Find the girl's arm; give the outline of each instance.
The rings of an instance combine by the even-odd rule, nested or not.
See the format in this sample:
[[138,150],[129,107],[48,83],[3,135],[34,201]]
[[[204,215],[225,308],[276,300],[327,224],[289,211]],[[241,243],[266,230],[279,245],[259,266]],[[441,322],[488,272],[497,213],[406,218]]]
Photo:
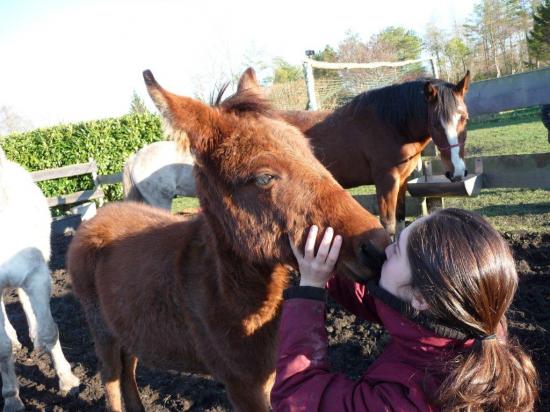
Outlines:
[[299,288],[290,289],[286,294],[280,326],[275,383],[271,393],[271,404],[274,411],[379,411],[388,409],[414,411],[418,407],[407,397],[407,389],[397,383],[371,383],[365,378],[360,381],[352,381],[342,374],[329,372],[327,354],[328,341],[324,325],[325,313],[324,290],[319,288]]
[[347,310],[360,318],[368,320],[372,322],[381,323],[377,313],[375,304],[373,298],[369,293],[365,285],[360,284],[343,275],[335,275],[327,282],[327,289],[330,297]]

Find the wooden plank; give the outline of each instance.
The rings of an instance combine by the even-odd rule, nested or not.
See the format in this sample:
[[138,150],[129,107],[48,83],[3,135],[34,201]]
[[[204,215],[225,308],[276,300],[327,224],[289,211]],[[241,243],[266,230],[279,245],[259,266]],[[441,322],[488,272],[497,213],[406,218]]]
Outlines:
[[490,113],[497,113],[502,111],[522,108],[537,105],[550,103],[550,67],[543,69],[515,74],[495,79],[491,79],[472,83],[465,98],[469,114],[471,116]]
[[98,175],[97,180],[98,184],[102,185],[103,184],[112,184],[121,183],[122,181],[122,172],[106,175]]
[[[537,154],[486,156],[481,156],[483,167],[483,177],[482,188],[518,188],[541,189],[550,189],[550,153],[539,153]],[[433,159],[432,164],[433,174],[444,174],[444,168],[440,159]],[[475,158],[466,158],[465,160],[467,169],[472,172],[476,171]]]
[[57,196],[51,197],[47,199],[49,207],[53,207],[61,205],[73,204],[95,199],[101,199],[105,196],[103,191],[99,186],[97,188],[90,190],[81,191],[61,196]]
[[37,182],[48,180],[56,179],[66,177],[77,176],[89,173],[93,173],[97,172],[97,166],[95,162],[87,162],[89,163],[84,163],[66,166],[58,168],[47,169],[39,171],[31,172],[31,175],[34,181]]

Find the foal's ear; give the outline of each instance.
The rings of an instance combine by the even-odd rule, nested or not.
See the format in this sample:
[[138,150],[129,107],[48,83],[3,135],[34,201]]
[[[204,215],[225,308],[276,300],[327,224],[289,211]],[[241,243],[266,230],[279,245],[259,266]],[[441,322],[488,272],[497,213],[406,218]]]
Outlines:
[[466,94],[469,88],[470,80],[470,71],[468,70],[465,75],[463,79],[455,86],[455,92],[460,95],[463,96]]
[[252,67],[248,67],[245,71],[241,76],[238,83],[237,90],[237,94],[244,93],[249,93],[257,96],[261,98],[265,97],[263,92],[257,80],[255,71]]
[[424,88],[424,93],[428,102],[434,102],[437,98],[437,90],[435,86],[429,81],[425,83]]
[[238,83],[237,90],[238,93],[248,89],[255,89],[260,87],[258,83],[255,71],[252,67],[248,67],[241,76]]
[[191,147],[197,152],[205,152],[215,146],[217,140],[222,135],[223,123],[219,112],[211,107],[197,100],[188,97],[178,96],[167,91],[159,85],[150,71],[146,69],[143,73],[144,80],[149,94],[163,117],[174,130],[184,132],[188,135]]

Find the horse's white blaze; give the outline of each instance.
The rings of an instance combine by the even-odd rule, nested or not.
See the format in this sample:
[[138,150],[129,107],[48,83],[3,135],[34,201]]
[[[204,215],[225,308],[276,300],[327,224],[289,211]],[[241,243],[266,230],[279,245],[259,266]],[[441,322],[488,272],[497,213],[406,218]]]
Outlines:
[[[461,114],[457,113],[452,116],[452,117],[449,123],[445,124],[445,122],[441,121],[442,125],[445,130],[446,135],[449,146],[457,145],[459,143],[457,130],[459,121],[461,117]],[[455,146],[450,149],[451,160],[454,167],[453,177],[464,177],[466,168],[463,159],[460,158],[460,146]]]
[[[6,159],[0,147],[0,295],[6,287],[17,288],[28,322],[30,335],[36,347],[41,347],[52,355],[61,390],[69,390],[79,385],[79,380],[72,373],[59,345],[58,330],[50,311],[51,278],[47,263],[50,256],[50,232],[51,218],[46,199],[27,171],[17,164]],[[5,405],[18,406],[22,405],[18,392],[18,386],[14,370],[12,352],[14,346],[20,346],[15,332],[6,314],[3,300],[0,300],[0,371],[2,376],[3,390]]]

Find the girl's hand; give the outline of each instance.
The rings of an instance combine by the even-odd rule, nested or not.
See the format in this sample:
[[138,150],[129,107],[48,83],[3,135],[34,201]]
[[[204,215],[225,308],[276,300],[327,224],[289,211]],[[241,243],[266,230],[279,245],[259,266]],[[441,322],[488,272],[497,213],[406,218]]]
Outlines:
[[324,288],[327,282],[332,276],[342,243],[342,238],[339,234],[333,239],[334,233],[331,227],[327,228],[318,249],[316,257],[315,254],[315,245],[318,232],[318,228],[314,225],[310,229],[305,245],[303,256],[294,243],[293,239],[289,237],[291,248],[298,262],[300,274],[301,274],[300,282],[300,286],[310,286]]

